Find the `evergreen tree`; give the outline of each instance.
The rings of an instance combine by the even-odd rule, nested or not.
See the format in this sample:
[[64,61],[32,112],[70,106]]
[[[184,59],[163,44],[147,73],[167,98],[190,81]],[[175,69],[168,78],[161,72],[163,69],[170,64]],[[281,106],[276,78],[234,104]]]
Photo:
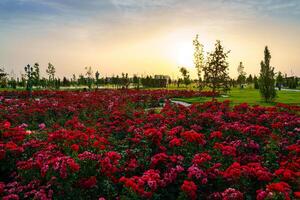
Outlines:
[[270,52],[267,46],[266,45],[264,52],[264,61],[261,61],[261,67],[259,81],[259,86],[260,92],[262,96],[266,102],[271,102],[275,99],[276,95],[275,84],[275,77],[274,68],[270,66],[270,61],[271,57]]
[[253,83],[253,79],[251,73],[246,80],[247,83],[249,84]]
[[208,54],[207,62],[204,68],[203,67],[204,75],[204,80],[207,86],[211,88],[212,88],[213,92],[215,92],[218,90],[222,90],[226,92],[231,89],[230,88],[230,78],[228,74],[228,64],[227,59],[229,52],[229,51],[225,52],[224,49],[219,40],[217,40],[214,51]]
[[240,88],[243,88],[243,84],[245,84],[246,80],[246,72],[244,70],[244,66],[242,62],[240,62],[238,68],[237,67],[238,75],[237,82],[240,86]]
[[193,40],[194,50],[194,61],[195,67],[197,71],[198,81],[198,86],[199,90],[202,90],[204,86],[202,79],[202,73],[204,66],[204,60],[203,45],[199,42],[198,35],[195,36],[197,37]]

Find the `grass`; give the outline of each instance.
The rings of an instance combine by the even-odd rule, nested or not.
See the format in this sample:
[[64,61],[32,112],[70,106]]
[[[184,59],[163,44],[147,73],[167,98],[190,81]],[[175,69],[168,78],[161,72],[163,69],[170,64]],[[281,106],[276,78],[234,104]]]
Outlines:
[[[286,91],[277,91],[277,97],[273,103],[268,103],[264,102],[260,95],[259,90],[257,90],[250,88],[241,89],[237,88],[233,88],[228,94],[227,97],[221,97],[215,98],[219,101],[230,100],[234,106],[235,105],[242,103],[248,103],[249,105],[253,105],[272,106],[277,104],[275,103],[283,103],[287,104],[300,105],[300,92]],[[176,98],[173,100],[184,101],[182,102],[192,103],[196,103],[210,101],[211,99],[212,98],[202,97],[195,97],[193,98]]]

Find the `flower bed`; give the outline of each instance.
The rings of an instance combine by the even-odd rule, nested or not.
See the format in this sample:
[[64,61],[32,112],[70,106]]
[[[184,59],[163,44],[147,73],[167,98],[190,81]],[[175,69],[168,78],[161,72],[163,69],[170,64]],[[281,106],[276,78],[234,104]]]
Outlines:
[[145,108],[157,105],[161,100],[176,97],[189,97],[203,95],[211,96],[211,93],[201,93],[189,91],[175,91],[155,90],[151,91],[121,90],[103,90],[95,92],[53,92],[47,91],[35,93],[33,101],[24,97],[25,93],[0,93],[0,198],[5,200],[12,199],[178,199],[223,199],[228,200],[251,199],[300,199],[299,183],[300,153],[300,126],[299,107],[292,107],[281,104],[276,107],[251,107],[244,103],[231,109],[228,102],[221,103],[211,102],[184,107],[167,103],[159,113],[153,110],[145,111]]

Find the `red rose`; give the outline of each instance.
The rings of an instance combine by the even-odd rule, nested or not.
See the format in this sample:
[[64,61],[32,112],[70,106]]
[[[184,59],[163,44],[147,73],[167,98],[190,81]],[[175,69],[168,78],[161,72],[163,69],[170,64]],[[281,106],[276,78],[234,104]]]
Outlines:
[[195,200],[197,196],[196,194],[197,190],[197,186],[193,181],[189,181],[185,180],[184,181],[181,187],[181,190],[185,192],[190,198],[194,200],[194,198]]
[[94,187],[97,183],[97,180],[95,176],[90,176],[92,177],[82,179],[79,181],[80,187],[87,189]]
[[78,152],[79,148],[79,145],[75,144],[73,144],[72,146],[71,144],[71,149],[74,151]]
[[11,124],[9,121],[5,121],[4,124],[4,128],[6,129],[10,128]]

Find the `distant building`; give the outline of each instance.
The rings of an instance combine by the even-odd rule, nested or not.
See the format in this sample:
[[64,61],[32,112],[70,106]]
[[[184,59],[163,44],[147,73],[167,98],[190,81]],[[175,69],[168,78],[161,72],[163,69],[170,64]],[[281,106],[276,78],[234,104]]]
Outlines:
[[170,76],[166,75],[156,75],[155,74],[154,79],[164,79],[169,80],[170,78]]

